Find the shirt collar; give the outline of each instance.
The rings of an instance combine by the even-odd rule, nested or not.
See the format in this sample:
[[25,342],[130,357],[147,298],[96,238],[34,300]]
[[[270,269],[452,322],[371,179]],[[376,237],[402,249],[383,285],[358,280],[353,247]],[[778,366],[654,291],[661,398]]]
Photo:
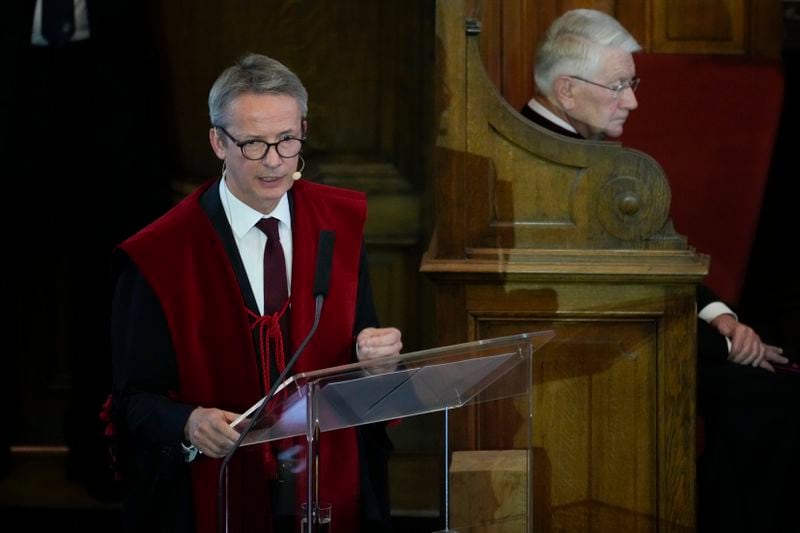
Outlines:
[[222,201],[222,205],[235,236],[239,239],[254,227],[257,222],[262,218],[274,217],[291,229],[291,220],[288,195],[284,194],[272,212],[264,214],[252,208],[241,201],[230,191],[225,180],[220,180],[220,197]]
[[537,113],[555,124],[568,131],[578,134],[577,130],[570,124],[556,115],[551,111],[540,103],[533,97],[528,103],[528,106],[534,110]]

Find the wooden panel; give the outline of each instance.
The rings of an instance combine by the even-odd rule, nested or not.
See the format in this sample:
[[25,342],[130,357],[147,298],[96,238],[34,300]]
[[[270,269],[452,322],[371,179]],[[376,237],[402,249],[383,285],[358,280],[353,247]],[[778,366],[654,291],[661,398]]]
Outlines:
[[450,469],[451,481],[451,526],[459,530],[479,531],[483,533],[500,533],[525,530],[527,513],[528,454],[526,450],[493,450],[484,452],[453,452]]
[[784,3],[778,0],[763,1],[751,0],[750,11],[748,18],[750,27],[750,41],[749,54],[762,57],[781,58],[783,53],[784,37],[788,32],[784,27]]
[[[656,443],[654,426],[655,394],[645,385],[655,379],[655,323],[651,321],[624,321],[559,319],[555,320],[496,319],[479,319],[479,338],[489,338],[527,331],[554,330],[557,336],[534,359],[532,380],[534,389],[534,446],[543,449],[551,465],[551,477],[548,481],[551,495],[550,506],[557,507],[586,500],[592,500],[642,513],[650,513],[655,511]],[[478,421],[481,435],[495,435],[497,431],[491,419]]]
[[[560,530],[581,531],[577,524],[589,524],[601,531],[627,531],[688,530],[693,522],[694,416],[693,395],[686,392],[694,389],[693,355],[694,319],[694,301],[691,289],[592,283],[547,284],[529,283],[482,284],[473,282],[464,289],[459,285],[441,284],[440,315],[450,314],[451,323],[468,312],[467,339],[488,338],[530,331],[554,330],[557,336],[535,355],[531,377],[534,389],[534,418],[533,451],[539,456],[531,490],[538,531]],[[479,407],[453,414],[453,439],[456,449],[525,449],[524,440],[510,426],[522,424],[513,412],[498,417],[499,409]]]
[[661,355],[658,362],[659,450],[659,516],[670,523],[688,525],[694,523],[687,519],[687,510],[694,508],[696,500],[694,477],[696,466],[696,434],[695,430],[696,414],[695,396],[697,388],[696,377],[696,316],[697,312],[693,288],[685,285],[667,287],[665,315],[658,332]]
[[689,0],[654,0],[653,53],[747,53],[747,0],[715,0],[700,2]]
[[526,42],[523,38],[530,22],[529,7],[523,0],[505,1],[502,13],[504,30],[503,34],[505,43],[503,47],[502,66],[502,81],[501,90],[510,101],[526,101],[531,95],[527,84],[523,81],[527,76],[521,76],[517,73],[532,73],[531,69],[526,68],[532,64],[534,48],[531,43]]
[[[584,503],[589,502],[622,512],[618,520],[638,520],[650,528],[657,509],[658,454],[656,420],[658,411],[654,383],[660,382],[657,375],[658,329],[656,317],[664,310],[664,292],[657,288],[611,285],[582,286],[578,285],[538,285],[509,283],[502,286],[474,284],[469,287],[464,305],[469,314],[469,338],[489,338],[527,331],[556,330],[557,337],[535,355],[532,378],[534,389],[534,448],[543,456],[548,478],[535,474],[533,492],[546,500],[535,502],[535,513],[552,512],[553,519],[570,521],[585,511]],[[469,433],[470,448],[485,449],[522,448],[517,434],[507,429],[513,418],[498,418],[496,409],[480,409],[467,414],[461,422],[475,425]]]
[[641,46],[647,51],[652,50],[653,14],[653,6],[652,1],[632,0],[616,0],[614,11],[606,11],[616,18],[634,37]]
[[[696,531],[694,527],[671,523],[646,514],[637,513],[592,501],[586,501],[561,507],[553,511],[553,515],[550,519],[553,531],[605,533],[654,533],[667,531],[673,533],[691,533]],[[550,529],[539,529],[536,531],[550,531]]]
[[[666,29],[666,38],[670,40],[689,40],[732,41],[734,33],[741,34],[733,31],[733,27],[738,26],[743,22],[741,1],[719,0],[708,2],[699,2],[687,0],[674,0],[669,3],[662,0],[656,2],[656,9],[664,12],[663,23]],[[693,9],[693,17],[685,17],[687,9]]]
[[416,281],[415,273],[419,260],[414,248],[368,244],[370,274],[376,308],[382,325],[397,327],[403,332],[403,343],[407,346],[417,346]]
[[480,22],[481,40],[480,46],[482,59],[491,78],[497,82],[497,87],[501,86],[503,74],[503,55],[504,45],[507,41],[504,36],[505,32],[503,13],[506,4],[501,0],[465,0],[465,15]]
[[[657,531],[659,527],[680,530],[692,523],[693,465],[694,445],[692,397],[685,394],[687,383],[694,383],[690,368],[693,355],[682,343],[693,336],[693,297],[686,291],[665,290],[656,286],[511,283],[500,285],[472,284],[466,291],[466,300],[439,299],[448,304],[452,319],[454,310],[465,309],[469,315],[467,338],[489,338],[522,332],[554,329],[556,337],[534,356],[534,450],[540,454],[539,473],[534,475],[535,513],[545,513],[544,522],[572,526],[601,514],[605,522],[599,531],[614,531],[617,526],[636,531]],[[513,427],[516,416],[498,418],[496,409],[469,409],[454,415],[454,441],[469,449],[525,449]]]
[[[463,67],[463,59],[452,53],[451,50],[464,50],[466,37],[463,17],[450,17],[436,16],[436,42],[435,69],[436,111],[434,169],[434,174],[437,178],[434,185],[433,200],[460,198],[464,196],[464,181],[460,178],[465,172],[465,155],[456,141],[458,131],[466,131],[466,74]],[[448,234],[447,238],[441,239],[440,253],[446,256],[461,256],[464,248],[463,219],[455,209],[434,209],[438,227]]]
[[[691,289],[636,285],[570,283],[566,284],[509,283],[501,284],[470,283],[465,290],[461,286],[445,284],[438,303],[449,310],[451,323],[467,312],[467,339],[488,338],[530,331],[554,330],[557,336],[535,355],[531,377],[534,389],[534,420],[533,449],[539,456],[531,490],[538,531],[569,527],[601,517],[600,532],[622,527],[632,531],[683,530],[693,525],[694,397],[686,392],[694,388],[692,339],[694,335],[694,301]],[[479,407],[453,414],[453,440],[456,449],[525,449],[524,440],[512,427],[522,421],[512,412],[499,416],[500,409]]]

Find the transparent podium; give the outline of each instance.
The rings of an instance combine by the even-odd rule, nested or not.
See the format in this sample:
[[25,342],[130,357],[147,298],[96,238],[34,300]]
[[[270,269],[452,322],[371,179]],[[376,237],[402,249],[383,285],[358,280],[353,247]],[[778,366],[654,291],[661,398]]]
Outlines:
[[[289,461],[292,479],[287,483],[288,500],[281,512],[294,516],[297,531],[346,531],[337,527],[337,512],[320,493],[320,477],[326,470],[326,458],[320,455],[320,441],[326,438],[324,433],[387,421],[402,428],[402,419],[437,412],[442,413],[443,425],[441,443],[443,462],[441,511],[443,531],[528,531],[531,522],[530,487],[530,451],[532,435],[531,361],[534,352],[555,336],[550,330],[478,341],[298,374],[288,379],[266,407],[242,442],[242,447],[271,442],[283,462]],[[451,515],[451,474],[449,470],[454,456],[449,444],[450,429],[448,421],[452,410],[485,407],[492,409],[493,415],[512,418],[518,428],[513,453],[522,458],[522,488],[526,494],[508,517],[497,517],[497,524],[472,523],[468,513],[460,513],[458,519]],[[243,415],[235,426],[240,431],[245,430],[260,402]],[[459,505],[470,508],[469,487],[460,487],[462,495]]]

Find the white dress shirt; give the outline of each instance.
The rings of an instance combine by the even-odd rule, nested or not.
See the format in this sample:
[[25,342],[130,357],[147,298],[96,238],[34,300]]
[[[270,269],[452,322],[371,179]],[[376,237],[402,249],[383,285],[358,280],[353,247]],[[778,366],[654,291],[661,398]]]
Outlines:
[[287,287],[289,295],[291,294],[292,266],[292,241],[291,218],[288,197],[285,193],[275,208],[271,213],[263,214],[242,202],[231,193],[225,181],[221,179],[219,189],[220,199],[228,221],[232,229],[235,241],[257,303],[259,311],[263,314],[264,306],[264,252],[267,242],[267,235],[255,226],[259,219],[273,217],[279,219],[279,235],[285,258],[287,278]]

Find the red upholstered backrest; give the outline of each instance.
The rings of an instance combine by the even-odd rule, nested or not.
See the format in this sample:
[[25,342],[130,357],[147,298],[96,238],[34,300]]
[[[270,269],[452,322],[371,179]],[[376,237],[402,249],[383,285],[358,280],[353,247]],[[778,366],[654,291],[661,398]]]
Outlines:
[[635,54],[637,74],[643,80],[636,94],[640,105],[627,120],[622,141],[625,145],[648,153],[663,167],[671,184],[672,196],[671,214],[677,231],[687,237],[691,245],[712,257],[710,274],[705,282],[725,301],[735,304],[739,298],[755,233],[783,103],[783,72],[778,61],[735,56]]

